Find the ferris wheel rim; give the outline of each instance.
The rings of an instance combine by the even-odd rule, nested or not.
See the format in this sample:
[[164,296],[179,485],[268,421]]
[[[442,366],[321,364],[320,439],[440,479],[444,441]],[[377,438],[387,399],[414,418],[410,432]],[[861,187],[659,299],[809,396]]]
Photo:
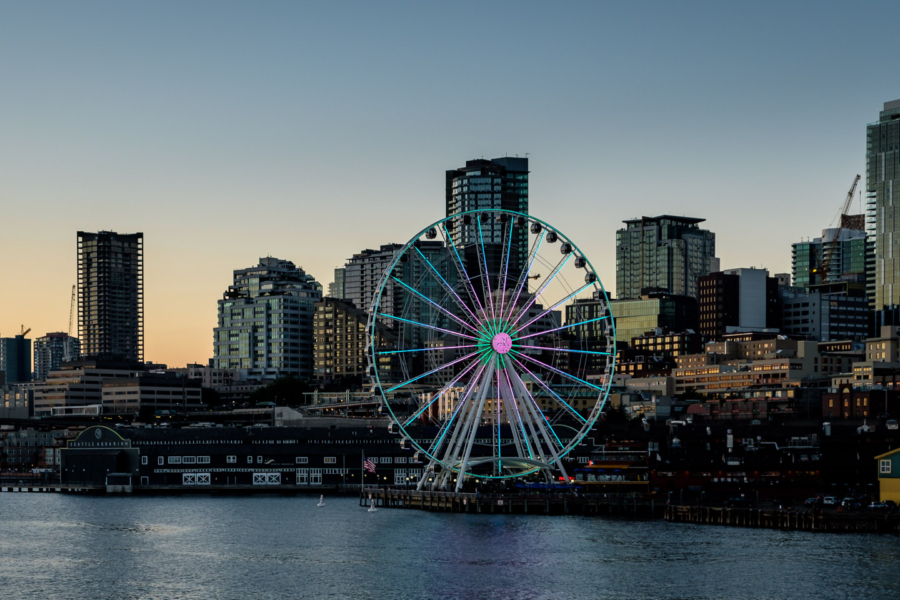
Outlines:
[[[609,346],[613,351],[609,353],[604,373],[608,374],[608,378],[595,402],[592,410],[570,442],[564,445],[560,442],[562,448],[556,457],[546,462],[546,468],[560,466],[563,459],[581,443],[595,425],[607,403],[612,385],[612,377],[615,373],[616,353],[616,325],[608,292],[590,260],[574,241],[549,223],[531,215],[505,209],[487,208],[466,211],[442,218],[422,229],[397,250],[381,278],[368,312],[368,321],[366,329],[367,344],[370,350],[366,354],[368,362],[368,370],[373,390],[377,389],[382,405],[386,407],[393,423],[397,424],[401,434],[408,440],[412,446],[435,464],[454,473],[460,474],[459,467],[444,462],[438,455],[422,445],[406,430],[416,419],[416,415],[405,421],[394,414],[387,397],[376,360],[376,333],[379,316],[391,319],[405,320],[391,315],[380,315],[379,309],[384,289],[400,261],[418,241],[430,231],[441,227],[449,239],[449,232],[444,223],[467,216],[488,214],[497,215],[505,214],[515,218],[524,218],[527,222],[540,224],[545,230],[555,232],[557,240],[570,244],[573,249],[572,255],[576,255],[585,261],[586,266],[585,271],[593,274],[592,283],[596,285],[596,290],[608,313]],[[461,475],[486,480],[502,480],[521,477],[539,471],[538,466],[520,473],[491,475],[466,471]],[[543,384],[539,379],[519,362],[519,366],[528,371],[537,382]],[[520,276],[518,283],[527,287],[527,276],[523,281]],[[462,264],[457,249],[453,246],[458,263]],[[468,384],[473,385],[474,380],[481,381],[479,375]],[[449,290],[453,291],[451,286],[445,282]],[[459,332],[449,332],[461,337]],[[445,392],[442,391],[432,402]],[[478,278],[470,277],[469,282]],[[534,294],[533,302],[539,294]],[[471,358],[470,354],[463,359]],[[542,414],[539,406],[537,411]]]

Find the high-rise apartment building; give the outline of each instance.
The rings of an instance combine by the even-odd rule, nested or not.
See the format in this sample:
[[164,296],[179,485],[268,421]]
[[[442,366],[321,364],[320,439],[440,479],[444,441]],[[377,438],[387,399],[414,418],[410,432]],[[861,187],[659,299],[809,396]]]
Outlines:
[[82,355],[94,357],[114,357],[132,361],[143,361],[143,233],[123,234],[106,231],[91,233],[78,231],[77,235],[78,249],[78,324]]
[[664,291],[671,294],[688,296],[698,299],[698,279],[718,269],[715,254],[715,234],[698,226],[704,219],[664,215],[656,217],[645,217],[624,221],[626,228],[617,231],[616,274],[616,294],[618,299],[640,298],[645,291]]
[[[900,318],[900,246],[900,99],[885,103],[877,121],[867,125],[866,148],[866,186],[867,198],[866,231],[874,254],[869,266],[869,298],[872,308],[879,316],[878,321],[884,325],[897,325]],[[898,204],[894,203],[894,183],[898,183]]]
[[5,383],[10,384],[26,383],[32,381],[32,341],[23,335],[16,335],[15,337],[5,338],[0,338],[0,371],[5,372]]
[[59,370],[63,362],[73,361],[78,359],[80,355],[80,343],[78,339],[63,332],[48,333],[34,341],[34,377],[36,381],[45,381],[51,370]]
[[[314,321],[315,343],[315,360],[314,377],[319,381],[340,380],[362,384],[367,364],[365,349],[369,341],[365,333],[368,322],[368,313],[357,308],[348,302],[333,298],[327,297],[316,303]],[[385,325],[376,321],[375,341],[378,348],[382,350],[391,349],[396,341],[396,335]],[[379,372],[383,378],[390,373],[396,355],[381,355],[379,359]]]
[[290,375],[309,380],[313,374],[313,319],[315,303],[322,299],[322,287],[315,279],[289,261],[267,257],[260,258],[258,266],[234,271],[233,283],[218,302],[218,325],[214,330],[214,355],[212,366],[217,369],[241,369],[278,368],[282,375]]
[[867,238],[859,219],[846,219],[849,226],[822,230],[822,236],[809,241],[792,244],[792,278],[795,286],[807,288],[828,282],[845,281],[865,285],[867,279],[866,268],[868,247]]
[[[446,171],[446,217],[452,217],[468,211],[482,209],[502,209],[527,214],[529,209],[528,194],[528,158],[506,157],[488,160],[482,159],[467,161],[465,167]],[[479,259],[479,246],[483,241],[488,273],[497,278],[504,258],[503,251],[510,235],[511,239],[508,272],[515,278],[523,270],[529,252],[527,224],[498,219],[479,220],[462,216],[447,222],[451,237],[461,254],[470,277],[477,278],[483,269]]]
[[[419,253],[434,266],[449,285],[455,285],[458,274],[442,241],[416,241],[417,252],[409,250],[394,268],[393,276],[432,300],[440,301],[444,292],[442,285],[430,269],[419,257]],[[350,302],[360,310],[368,311],[385,273],[404,246],[398,244],[381,245],[379,250],[366,249],[350,258],[344,268],[344,299]],[[378,307],[381,322],[392,328],[396,333],[401,334],[400,322],[388,317],[406,315],[402,318],[433,324],[439,327],[447,327],[449,318],[391,278],[385,284]],[[404,324],[403,339],[408,343],[420,343],[428,333],[426,329]]]

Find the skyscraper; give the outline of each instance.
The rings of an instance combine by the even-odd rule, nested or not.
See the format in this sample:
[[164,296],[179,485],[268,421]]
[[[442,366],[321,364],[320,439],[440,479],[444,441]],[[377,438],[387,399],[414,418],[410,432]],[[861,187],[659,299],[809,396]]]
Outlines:
[[[446,171],[446,217],[452,217],[468,211],[482,209],[502,209],[527,214],[529,209],[528,194],[528,158],[506,157],[488,160],[482,159],[467,161],[464,168]],[[508,270],[512,277],[517,277],[524,267],[528,254],[528,231],[526,227],[514,225],[511,229],[508,221],[495,219],[480,222],[471,218],[459,217],[447,223],[452,240],[463,256],[467,273],[475,279],[484,270],[478,258],[479,244],[483,241],[488,274],[497,277],[500,273],[506,236],[512,236]]]
[[322,297],[322,286],[290,261],[268,257],[260,258],[258,266],[233,271],[233,283],[218,302],[218,325],[214,330],[214,350],[213,367],[219,369],[245,369],[276,368],[283,374],[311,380],[313,373],[313,318],[315,305]]
[[77,235],[78,247],[78,294],[79,300],[78,323],[82,354],[91,357],[114,357],[141,362],[143,358],[143,233],[123,234],[106,231],[91,233],[78,231]]
[[63,332],[57,333],[48,333],[44,336],[36,339],[34,343],[34,377],[36,381],[44,381],[51,370],[59,370],[63,361],[73,361],[79,358],[80,352],[80,344],[79,340]]
[[866,179],[867,205],[866,229],[869,241],[874,251],[869,270],[869,297],[872,309],[876,311],[881,325],[897,324],[900,304],[900,186],[898,186],[898,204],[894,203],[894,184],[900,180],[900,99],[885,103],[877,122],[867,124]]
[[715,255],[715,234],[697,226],[706,219],[662,215],[657,217],[645,217],[624,221],[626,228],[617,231],[616,272],[616,294],[619,299],[640,298],[644,290],[665,292],[698,298],[698,279],[717,269]]
[[840,281],[859,284],[863,289],[866,283],[867,241],[865,232],[861,229],[846,227],[840,229],[824,229],[822,236],[809,241],[792,244],[792,277],[795,286],[809,288],[823,283]]
[[23,335],[18,335],[10,338],[0,338],[0,371],[5,371],[5,383],[10,384],[31,382],[32,378],[32,341]]
[[334,268],[334,281],[329,284],[327,296],[331,298],[343,299],[345,295],[345,268]]

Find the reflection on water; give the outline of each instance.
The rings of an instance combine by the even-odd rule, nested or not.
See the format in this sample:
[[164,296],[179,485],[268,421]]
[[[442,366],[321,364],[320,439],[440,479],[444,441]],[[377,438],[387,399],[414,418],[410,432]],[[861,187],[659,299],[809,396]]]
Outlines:
[[0,586],[4,598],[222,598],[337,598],[546,599],[767,599],[896,598],[900,585],[900,537],[884,535],[827,535],[576,517],[439,514],[387,509],[370,514],[352,498],[329,498],[327,508],[315,508],[319,496],[232,498],[102,498],[10,493],[0,495]]

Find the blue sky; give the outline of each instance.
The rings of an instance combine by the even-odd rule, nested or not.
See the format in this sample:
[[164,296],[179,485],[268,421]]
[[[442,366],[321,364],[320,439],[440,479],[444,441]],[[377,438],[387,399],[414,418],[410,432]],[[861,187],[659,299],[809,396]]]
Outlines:
[[294,260],[326,285],[345,258],[366,247],[405,240],[444,213],[444,171],[473,158],[529,153],[531,161],[531,212],[567,233],[587,252],[608,288],[614,288],[615,232],[625,218],[666,213],[703,217],[715,233],[723,268],[763,265],[774,272],[790,271],[790,243],[816,235],[831,223],[856,173],[864,174],[865,123],[876,120],[883,102],[900,97],[888,15],[896,5],[881,3],[608,3],[192,2],[188,3],[0,2],[0,200],[4,224],[0,242],[0,334],[9,335],[23,323],[39,333],[67,328],[69,289],[75,281],[75,232],[80,229],[145,232],[147,359],[176,365],[209,358],[216,305],[232,274],[266,254]]

